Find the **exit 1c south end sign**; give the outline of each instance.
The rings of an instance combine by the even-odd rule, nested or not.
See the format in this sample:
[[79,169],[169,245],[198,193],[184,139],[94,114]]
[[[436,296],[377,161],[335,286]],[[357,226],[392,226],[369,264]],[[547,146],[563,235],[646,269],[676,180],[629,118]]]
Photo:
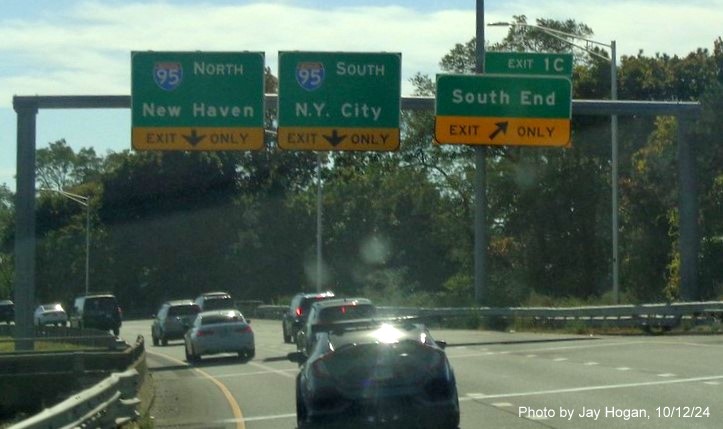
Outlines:
[[132,52],[131,108],[132,112],[132,147],[137,150],[194,150],[207,151],[230,150],[258,150],[264,147],[264,54],[260,52],[155,52]]
[[438,75],[437,83],[435,127],[435,138],[439,144],[518,145],[529,146],[568,146],[570,139],[570,121],[572,109],[572,86],[569,78],[559,76],[485,75]]

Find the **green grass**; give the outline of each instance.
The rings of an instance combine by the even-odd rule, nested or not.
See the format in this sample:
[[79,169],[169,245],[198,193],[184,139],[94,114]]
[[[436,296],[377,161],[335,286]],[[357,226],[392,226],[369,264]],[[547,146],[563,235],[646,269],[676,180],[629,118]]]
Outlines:
[[[94,349],[98,349],[101,347],[92,347],[67,343],[59,341],[49,341],[35,340],[33,351],[40,352],[55,352],[70,351]],[[15,352],[15,341],[10,337],[0,337],[0,353],[11,353]]]

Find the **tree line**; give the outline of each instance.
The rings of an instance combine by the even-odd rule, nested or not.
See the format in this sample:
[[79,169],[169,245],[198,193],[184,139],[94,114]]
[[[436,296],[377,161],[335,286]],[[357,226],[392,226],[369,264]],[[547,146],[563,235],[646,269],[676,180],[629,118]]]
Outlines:
[[[63,139],[37,151],[37,187],[59,189],[90,197],[90,289],[116,293],[128,313],[149,314],[165,299],[191,297],[203,291],[227,290],[237,299],[260,299],[266,302],[285,302],[294,292],[316,290],[316,234],[317,162],[321,162],[323,225],[323,287],[345,295],[363,295],[389,305],[471,305],[474,300],[473,279],[474,151],[471,147],[438,145],[433,142],[434,113],[403,111],[401,129],[402,145],[396,153],[316,153],[279,151],[272,133],[267,133],[266,149],[258,152],[121,152],[98,155],[92,147],[74,151]],[[611,303],[610,118],[578,116],[572,118],[572,146],[566,149],[548,148],[493,147],[488,149],[487,184],[489,218],[488,283],[485,305],[560,305],[570,302]],[[673,117],[620,117],[620,278],[624,303],[673,301],[679,298],[678,197],[676,159],[677,123]],[[620,100],[701,101],[703,113],[692,128],[690,139],[695,148],[700,210],[699,299],[718,299],[723,295],[723,144],[723,40],[717,39],[712,52],[702,48],[681,57],[662,54],[622,56],[618,72]],[[38,302],[69,301],[84,290],[86,208],[57,194],[40,192],[37,204],[37,234],[36,289]],[[584,51],[574,50],[573,93],[574,99],[607,99],[610,93],[610,63]],[[12,297],[14,217],[13,192],[0,186],[0,298]],[[532,27],[512,27],[503,41],[485,49],[503,51],[568,52],[570,46]],[[474,69],[475,39],[455,45],[439,62],[442,72],[467,73]],[[593,29],[575,21],[539,20],[536,24],[590,38]],[[412,78],[416,95],[434,95],[434,80],[419,73]],[[266,91],[276,93],[277,79],[267,70]],[[274,112],[268,112],[267,129],[274,129]],[[516,16],[517,23],[526,23],[525,16]]]

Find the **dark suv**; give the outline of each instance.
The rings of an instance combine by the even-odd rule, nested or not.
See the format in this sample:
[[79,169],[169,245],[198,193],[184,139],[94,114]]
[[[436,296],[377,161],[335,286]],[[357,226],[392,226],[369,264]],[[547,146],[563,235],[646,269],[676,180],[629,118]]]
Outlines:
[[173,300],[163,303],[154,318],[151,329],[153,345],[157,346],[159,343],[166,346],[169,340],[182,339],[187,329],[193,322],[196,316],[200,311],[199,307],[192,300]]
[[289,307],[283,315],[282,320],[283,339],[285,343],[294,343],[298,332],[305,322],[311,304],[315,302],[327,299],[334,298],[334,294],[330,291],[318,293],[298,293],[292,299]]
[[230,294],[226,292],[207,292],[199,295],[194,302],[199,308],[201,312],[205,311],[230,309],[236,309],[235,303]]
[[306,321],[297,334],[296,339],[297,350],[308,354],[313,347],[316,341],[316,335],[318,331],[326,329],[329,325],[340,322],[359,319],[372,318],[376,316],[376,307],[369,299],[363,298],[336,298],[313,303],[310,307]]
[[122,313],[115,296],[111,294],[94,294],[77,297],[74,302],[71,312],[70,321],[72,327],[87,329],[111,330],[114,335],[118,336],[122,320]]
[[9,323],[14,321],[14,303],[9,300],[0,300],[0,322],[4,322]]

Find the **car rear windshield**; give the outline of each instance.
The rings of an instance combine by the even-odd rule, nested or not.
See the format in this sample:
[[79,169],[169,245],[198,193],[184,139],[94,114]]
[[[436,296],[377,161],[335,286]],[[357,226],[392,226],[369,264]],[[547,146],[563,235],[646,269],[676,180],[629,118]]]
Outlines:
[[233,299],[230,297],[220,297],[218,298],[210,298],[206,299],[203,305],[204,307],[204,311],[222,309],[231,309],[235,308]]
[[374,305],[356,305],[350,304],[343,306],[326,308],[321,311],[319,319],[323,322],[333,322],[343,320],[348,320],[369,318],[374,316],[376,311]]
[[326,370],[343,384],[360,386],[370,382],[395,380],[401,382],[408,382],[423,379],[430,375],[430,368],[438,367],[442,363],[443,357],[442,353],[437,350],[412,340],[406,340],[398,343],[386,344],[382,343],[366,344],[347,347],[336,352],[323,362]]
[[111,297],[102,297],[100,298],[90,298],[86,299],[85,306],[85,311],[99,311],[110,312],[115,310],[116,304],[116,300]]
[[312,297],[307,297],[303,299],[300,306],[303,311],[303,315],[307,313],[311,305],[315,302],[321,301],[329,298],[325,296],[314,296]]
[[168,313],[169,316],[180,316],[193,315],[199,313],[199,307],[193,303],[188,305],[179,305],[170,307]]
[[227,313],[229,314],[210,315],[204,316],[201,321],[201,325],[208,325],[228,323],[237,322],[243,322],[244,320],[240,313]]

